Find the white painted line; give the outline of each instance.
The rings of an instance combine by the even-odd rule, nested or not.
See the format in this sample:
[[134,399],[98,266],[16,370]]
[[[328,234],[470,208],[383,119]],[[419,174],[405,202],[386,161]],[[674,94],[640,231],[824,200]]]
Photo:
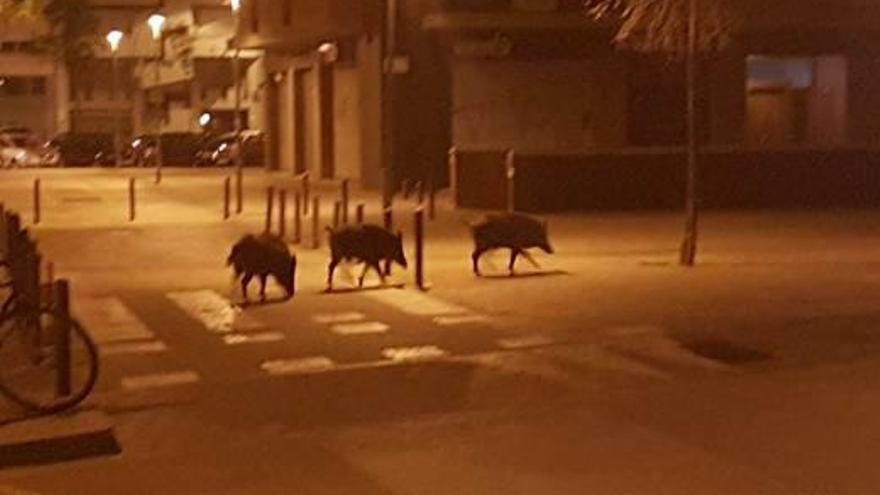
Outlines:
[[430,316],[447,315],[468,313],[468,310],[462,307],[419,292],[407,290],[386,290],[384,291],[373,291],[364,293],[365,296],[374,300],[391,306],[406,313],[419,316]]
[[316,356],[314,357],[300,358],[284,360],[279,360],[267,361],[261,364],[261,369],[272,375],[284,375],[302,373],[307,373],[325,371],[333,368],[336,364],[330,359],[323,356]]
[[176,372],[157,374],[153,374],[124,377],[122,380],[122,387],[127,390],[134,390],[195,383],[200,380],[200,376],[194,371],[183,371],[181,372]]
[[313,316],[313,321],[320,324],[329,324],[346,323],[363,320],[367,317],[364,314],[359,312],[343,312],[341,313],[322,314]]
[[528,336],[504,338],[498,339],[496,342],[499,347],[506,349],[522,349],[547,346],[555,343],[555,340],[541,335],[531,335],[533,336]]
[[101,356],[121,355],[158,353],[168,351],[167,345],[161,341],[151,341],[149,342],[141,342],[123,343],[103,345],[99,347]]
[[335,333],[343,335],[350,335],[373,334],[384,333],[388,331],[390,327],[386,324],[379,322],[362,322],[358,323],[350,323],[334,325],[330,329]]
[[228,334],[223,336],[223,340],[226,345],[238,345],[247,344],[268,343],[281,341],[285,339],[285,336],[279,332],[263,332],[265,333],[241,334]]
[[165,295],[192,317],[202,323],[210,332],[224,334],[236,332],[261,330],[265,328],[264,324],[254,317],[243,312],[241,308],[232,305],[228,299],[212,290],[198,290],[194,291],[171,292]]
[[100,297],[77,299],[75,303],[75,314],[89,331],[94,340],[99,344],[137,340],[143,341],[155,338],[155,334],[146,327],[141,320],[117,297]]
[[488,323],[491,319],[485,315],[473,314],[465,314],[463,315],[456,315],[440,316],[434,317],[433,322],[438,325],[443,326],[449,326],[472,323]]
[[611,327],[607,328],[604,332],[609,335],[618,336],[630,336],[653,335],[661,334],[663,331],[660,327],[648,324],[641,324],[639,325],[628,325]]
[[447,355],[446,351],[436,346],[430,345],[421,346],[394,348],[388,348],[381,351],[384,357],[393,361],[416,361],[436,359]]

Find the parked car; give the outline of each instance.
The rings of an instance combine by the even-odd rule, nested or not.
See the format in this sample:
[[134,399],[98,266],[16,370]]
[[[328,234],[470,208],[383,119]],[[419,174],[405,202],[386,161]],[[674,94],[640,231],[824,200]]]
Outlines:
[[39,167],[45,164],[44,152],[41,148],[35,134],[30,130],[23,128],[12,128],[6,127],[0,129],[0,167],[4,168],[27,167]]
[[[163,164],[167,166],[189,166],[194,163],[197,154],[205,145],[210,138],[205,134],[185,132],[161,133]],[[151,166],[155,164],[157,138],[157,134],[146,134],[135,137],[126,148],[123,153],[124,162],[133,166]]]
[[[195,164],[197,166],[230,166],[235,164],[236,132],[228,132],[208,141],[197,154]],[[241,132],[242,160],[244,166],[260,166],[264,164],[265,149],[265,136],[263,132],[258,130],[245,130]]]
[[101,163],[108,164],[112,164],[113,150],[113,138],[111,134],[66,132],[60,134],[53,138],[44,145],[47,164],[62,167],[91,166]]

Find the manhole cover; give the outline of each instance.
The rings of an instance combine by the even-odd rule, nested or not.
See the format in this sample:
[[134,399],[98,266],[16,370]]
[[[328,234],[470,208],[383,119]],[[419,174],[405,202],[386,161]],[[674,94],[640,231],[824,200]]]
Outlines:
[[62,203],[99,203],[102,201],[100,197],[96,196],[74,196],[70,197],[63,197],[61,200]]
[[700,340],[702,341],[687,342],[682,344],[683,347],[700,356],[731,365],[738,365],[754,363],[772,359],[772,355],[768,353],[745,347],[725,341],[719,340]]

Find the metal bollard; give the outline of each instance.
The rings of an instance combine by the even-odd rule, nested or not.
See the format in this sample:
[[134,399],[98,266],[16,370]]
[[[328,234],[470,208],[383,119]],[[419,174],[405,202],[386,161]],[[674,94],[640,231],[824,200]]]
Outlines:
[[509,213],[513,213],[515,209],[515,150],[509,149],[505,157],[506,178],[507,186],[507,210]]
[[312,212],[312,249],[319,249],[320,245],[320,224],[320,197],[316,195],[313,199]]
[[278,207],[279,212],[278,227],[278,234],[282,239],[286,238],[286,213],[287,193],[285,189],[281,189],[279,192]]
[[416,185],[416,187],[418,198],[418,204],[421,205],[424,203],[425,195],[425,185],[424,181],[418,181]]
[[383,210],[383,225],[385,229],[391,231],[393,227],[393,209],[389,206]]
[[224,193],[223,216],[224,220],[228,220],[230,217],[231,178],[227,176],[224,181]]
[[34,224],[36,225],[40,223],[41,219],[41,213],[40,190],[40,179],[38,178],[34,180],[33,191],[33,208]]
[[274,187],[270,186],[267,189],[267,199],[265,219],[265,225],[264,230],[267,234],[271,232],[271,226],[273,214],[274,204]]
[[295,191],[294,196],[294,224],[293,243],[301,243],[302,213],[302,198],[299,191]]
[[302,176],[302,183],[303,205],[303,214],[309,215],[310,194],[309,173],[305,172]]
[[130,178],[129,181],[129,221],[131,222],[135,220],[136,216],[136,205],[135,178]]
[[236,213],[240,215],[243,211],[243,172],[239,166],[236,170]]
[[57,313],[60,317],[56,323],[55,357],[57,370],[56,381],[56,396],[65,397],[71,394],[71,361],[70,336],[69,281],[62,279],[52,285],[54,305]]
[[428,215],[430,220],[434,220],[436,217],[436,189],[432,181],[428,189]]
[[400,183],[400,186],[402,194],[403,199],[408,199],[411,192],[410,180],[408,179],[402,179]]
[[155,184],[160,184],[162,179],[162,176],[161,159],[160,162],[156,164],[155,171]]
[[424,279],[424,211],[421,206],[416,209],[414,217],[415,255],[415,282],[417,287],[421,290],[426,290]]
[[341,203],[338,201],[334,202],[333,219],[333,223],[332,223],[334,230],[340,226],[340,221]]
[[356,206],[356,223],[359,225],[363,224],[364,220],[364,212],[365,206],[362,202]]
[[348,219],[349,203],[350,198],[349,193],[349,189],[350,183],[349,179],[343,179],[341,186],[341,209],[342,207],[341,218],[342,224],[348,224],[349,218]]

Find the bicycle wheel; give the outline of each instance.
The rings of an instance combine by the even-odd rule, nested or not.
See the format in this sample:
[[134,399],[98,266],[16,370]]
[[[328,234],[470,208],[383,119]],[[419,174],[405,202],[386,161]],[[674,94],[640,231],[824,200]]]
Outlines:
[[63,359],[58,353],[59,329],[58,321],[52,311],[45,309],[40,312],[40,327],[30,327],[17,323],[0,344],[0,393],[25,408],[38,413],[54,413],[74,407],[85,399],[94,388],[98,377],[98,352],[95,344],[80,323],[74,319],[70,320],[69,345],[69,378],[62,383],[59,377],[59,359]]

